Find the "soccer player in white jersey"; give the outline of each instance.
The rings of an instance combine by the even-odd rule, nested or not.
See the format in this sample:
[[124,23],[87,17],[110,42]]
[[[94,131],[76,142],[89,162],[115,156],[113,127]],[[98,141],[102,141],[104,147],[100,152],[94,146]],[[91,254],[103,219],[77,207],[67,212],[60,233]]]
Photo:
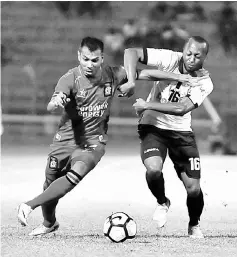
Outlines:
[[152,66],[156,66],[158,70],[173,72],[179,74],[189,74],[194,77],[203,77],[200,81],[200,85],[193,87],[186,83],[182,83],[171,81],[165,81],[155,82],[147,100],[137,99],[134,108],[140,115],[138,130],[141,141],[141,157],[146,169],[146,178],[148,186],[151,192],[157,200],[158,205],[154,214],[153,219],[157,221],[159,227],[163,227],[167,220],[167,214],[170,204],[170,200],[166,197],[165,192],[164,180],[162,171],[167,152],[173,163],[178,176],[182,181],[187,192],[187,205],[189,217],[188,232],[189,236],[195,238],[204,238],[199,223],[204,205],[203,193],[200,187],[200,158],[194,134],[191,127],[191,111],[200,106],[205,98],[213,91],[213,84],[207,71],[202,67],[209,50],[209,44],[205,39],[199,36],[193,36],[186,41],[182,52],[175,52],[170,50],[147,48],[134,48],[126,49],[124,58],[125,62],[125,67],[128,77],[128,83],[120,88],[124,95],[132,94],[135,86],[136,68],[138,62]]

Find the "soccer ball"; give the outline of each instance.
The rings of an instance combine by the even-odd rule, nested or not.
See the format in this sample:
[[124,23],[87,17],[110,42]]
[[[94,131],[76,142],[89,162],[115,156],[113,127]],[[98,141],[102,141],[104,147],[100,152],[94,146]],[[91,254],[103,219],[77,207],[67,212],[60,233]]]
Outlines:
[[104,235],[112,241],[118,243],[123,242],[127,239],[131,239],[135,237],[137,231],[137,227],[135,221],[127,214],[123,212],[116,212],[106,218],[103,229]]

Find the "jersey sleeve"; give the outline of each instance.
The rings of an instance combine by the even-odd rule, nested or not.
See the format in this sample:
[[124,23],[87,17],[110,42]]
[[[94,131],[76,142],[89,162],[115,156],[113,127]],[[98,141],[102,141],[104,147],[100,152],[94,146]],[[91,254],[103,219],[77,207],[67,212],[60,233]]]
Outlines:
[[69,95],[72,88],[73,88],[74,82],[74,75],[72,71],[69,71],[61,77],[58,82],[55,88],[55,92],[62,92],[66,94],[67,96]]
[[147,48],[143,48],[144,58],[145,59],[141,62],[144,64],[152,66],[156,66],[159,70],[170,71],[172,71],[177,65],[179,60],[182,56],[182,53],[176,52],[169,50],[163,49]]
[[189,92],[189,97],[193,103],[196,107],[200,106],[204,100],[213,90],[213,85],[212,81],[209,77],[205,79],[204,78],[201,82],[201,85],[196,87],[192,87]]

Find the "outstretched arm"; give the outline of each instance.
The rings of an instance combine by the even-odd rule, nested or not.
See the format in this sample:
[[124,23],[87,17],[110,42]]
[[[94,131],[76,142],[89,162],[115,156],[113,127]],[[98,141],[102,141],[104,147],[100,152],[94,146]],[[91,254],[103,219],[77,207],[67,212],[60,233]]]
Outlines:
[[[144,70],[137,71],[136,79],[139,80],[158,81],[166,80],[175,81],[183,83],[187,83],[191,86],[193,87],[195,86],[199,86],[200,81],[205,77],[191,77],[190,75],[186,74],[177,74],[170,72],[161,71],[161,70],[144,69]],[[119,87],[119,90],[122,94],[122,96],[130,96],[133,94],[134,86],[135,88],[135,83],[127,82]]]
[[191,111],[196,108],[196,107],[189,97],[185,97],[179,102],[170,102],[166,103],[152,102],[147,102],[144,100],[140,98],[136,100],[136,101],[133,105],[133,106],[138,114],[144,111],[145,110],[153,110],[161,112],[167,114],[178,116],[182,116],[187,113]]
[[144,62],[145,56],[144,57],[144,52],[142,48],[128,48],[130,49],[125,49],[124,56],[124,66],[127,76],[128,82],[120,87],[120,90],[123,96],[131,96],[134,92],[135,84],[135,80],[148,80],[153,81],[168,80],[188,83],[192,86],[196,86],[199,85],[199,81],[205,77],[199,77],[194,78],[187,74],[177,74],[170,72],[163,71],[158,69],[149,69],[137,70],[137,63],[140,62]]
[[149,69],[145,69],[143,70],[137,71],[137,79],[140,80],[148,80],[155,81],[159,80],[159,81],[163,80],[167,80],[180,82],[184,83],[185,82],[191,85],[191,86],[195,86],[199,85],[199,81],[200,81],[206,77],[193,77],[188,74],[177,74],[175,73],[158,70]]

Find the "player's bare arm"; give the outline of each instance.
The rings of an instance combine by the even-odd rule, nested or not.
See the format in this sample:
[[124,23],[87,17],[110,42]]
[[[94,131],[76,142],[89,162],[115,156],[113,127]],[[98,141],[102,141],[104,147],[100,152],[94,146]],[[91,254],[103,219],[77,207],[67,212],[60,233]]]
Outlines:
[[153,110],[161,112],[167,114],[178,116],[182,116],[187,113],[191,111],[197,107],[193,104],[193,102],[187,97],[183,97],[180,102],[174,103],[165,103],[151,102],[147,102],[144,100],[140,98],[136,99],[136,101],[133,105],[133,106],[138,114],[145,110]]
[[[177,74],[175,73],[158,70],[146,69],[142,70],[138,70],[137,72],[136,79],[138,80],[157,81],[167,80],[180,82],[183,83],[187,83],[192,87],[200,85],[200,81],[205,77],[193,77],[188,74]],[[128,97],[132,95],[133,91],[131,93],[132,88],[135,87],[135,83],[132,83],[128,81],[129,82],[125,83],[119,87],[119,90],[122,94],[122,96],[128,96]]]
[[124,67],[127,74],[127,76],[128,82],[123,86],[121,91],[123,95],[123,96],[127,96],[129,97],[134,94],[135,84],[136,76],[137,78],[136,69],[138,61],[142,61],[144,58],[143,49],[141,48],[128,48],[130,49],[125,49],[124,54]]
[[139,62],[143,62],[145,57],[144,56],[144,52],[142,48],[127,48],[129,49],[125,49],[124,56],[124,67],[126,71],[128,80],[128,82],[124,85],[120,87],[120,90],[123,94],[123,96],[131,96],[134,92],[135,85],[135,81],[136,79],[143,80],[149,80],[153,81],[162,80],[171,80],[189,83],[191,86],[195,86],[199,85],[199,80],[204,79],[202,78],[194,78],[188,74],[176,74],[159,70],[145,69],[141,71],[137,74],[137,63]]
[[136,69],[138,61],[143,61],[144,57],[143,49],[141,48],[128,48],[130,49],[125,49],[124,54],[124,67],[127,73],[128,81],[128,82],[133,83],[135,83],[136,77]]
[[149,69],[145,69],[137,72],[138,73],[137,78],[139,80],[161,81],[164,80],[176,81],[178,82],[187,83],[191,86],[198,86],[200,81],[204,78],[202,77],[192,77],[191,75],[187,74],[177,74],[175,73],[158,70]]

